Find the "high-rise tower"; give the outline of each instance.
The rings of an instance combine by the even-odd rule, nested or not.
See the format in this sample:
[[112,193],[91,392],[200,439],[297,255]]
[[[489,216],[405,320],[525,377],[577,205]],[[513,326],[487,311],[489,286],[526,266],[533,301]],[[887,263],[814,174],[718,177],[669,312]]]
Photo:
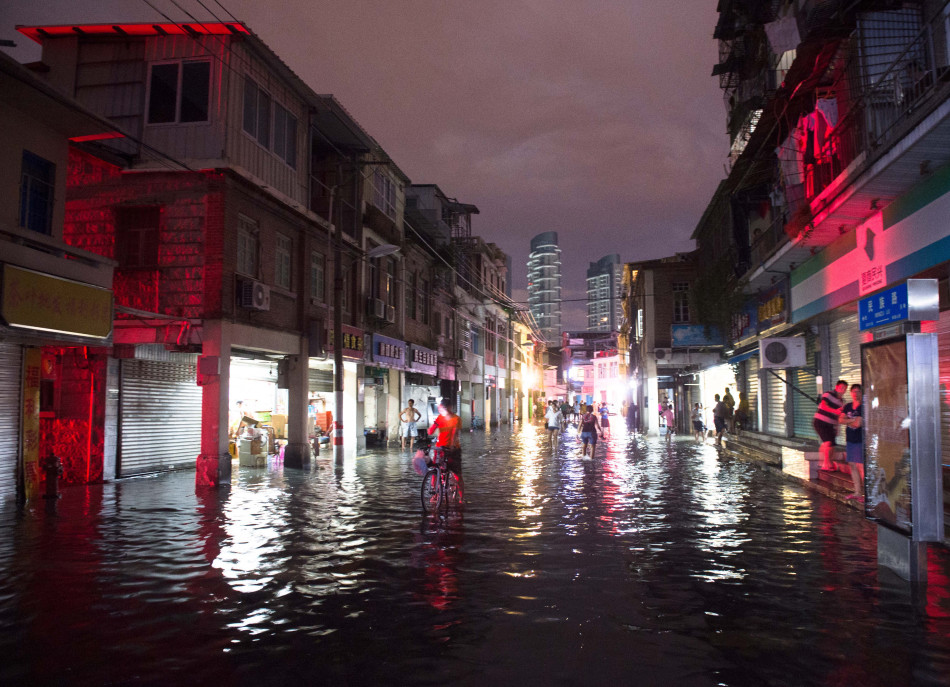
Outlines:
[[528,267],[528,297],[531,311],[547,343],[556,346],[560,345],[561,333],[561,266],[557,232],[544,232],[537,235],[531,240]]
[[587,272],[587,294],[588,330],[605,332],[618,330],[620,318],[620,296],[622,269],[619,254],[610,254],[591,264]]

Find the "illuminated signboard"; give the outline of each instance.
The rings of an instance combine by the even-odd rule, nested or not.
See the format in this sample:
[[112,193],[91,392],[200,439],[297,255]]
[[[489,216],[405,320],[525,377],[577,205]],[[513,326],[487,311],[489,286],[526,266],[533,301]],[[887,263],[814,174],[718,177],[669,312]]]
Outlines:
[[8,265],[3,265],[3,291],[0,313],[7,325],[14,327],[104,339],[112,332],[113,310],[113,295],[110,290]]

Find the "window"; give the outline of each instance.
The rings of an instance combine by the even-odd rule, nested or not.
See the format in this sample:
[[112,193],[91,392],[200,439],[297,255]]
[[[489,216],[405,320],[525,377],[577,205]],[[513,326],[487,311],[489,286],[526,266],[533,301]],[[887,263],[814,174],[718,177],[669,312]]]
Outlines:
[[690,320],[689,307],[689,284],[686,282],[672,282],[673,304],[673,323],[688,323]]
[[55,165],[48,161],[24,149],[21,166],[20,209],[20,226],[46,235],[52,234],[52,220],[55,180]]
[[258,278],[259,232],[257,223],[243,215],[239,215],[237,255],[237,271],[247,277]]
[[210,61],[185,61],[181,62],[152,64],[149,85],[148,124],[205,122],[209,120]]
[[392,180],[386,172],[382,170],[376,170],[374,174],[374,197],[373,204],[391,218],[395,220],[396,214],[396,202],[395,185]]
[[116,209],[116,258],[121,269],[151,269],[158,266],[161,214],[161,206],[145,206],[143,207],[121,207]]
[[291,290],[291,262],[292,242],[290,238],[281,234],[277,234],[275,248],[275,278],[274,282],[276,286],[287,290]]
[[243,129],[261,145],[266,148],[270,149],[271,107],[271,97],[265,92],[251,79],[246,76],[245,81],[243,112]]
[[311,298],[325,303],[326,294],[325,285],[326,264],[324,255],[316,252],[311,252],[311,266],[310,271],[311,281],[310,290]]
[[411,272],[407,277],[406,292],[406,313],[408,318],[416,319],[416,289],[417,277],[415,272]]
[[274,153],[288,164],[291,168],[296,168],[297,142],[297,120],[289,111],[280,105],[275,103],[274,108]]
[[419,314],[419,320],[424,324],[429,325],[429,284],[428,280],[420,279],[419,284],[418,310]]
[[385,262],[385,272],[383,275],[382,292],[381,297],[387,305],[396,306],[395,297],[395,260],[391,258],[387,258]]

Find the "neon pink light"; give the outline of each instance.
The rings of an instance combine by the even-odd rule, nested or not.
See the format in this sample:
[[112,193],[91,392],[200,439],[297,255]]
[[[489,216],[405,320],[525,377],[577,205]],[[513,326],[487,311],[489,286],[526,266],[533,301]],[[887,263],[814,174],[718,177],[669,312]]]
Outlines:
[[230,35],[236,33],[249,35],[250,31],[241,23],[194,23],[184,22],[180,24],[106,24],[35,26],[18,26],[17,31],[40,44],[47,38],[82,35],[138,36],[183,35]]
[[124,138],[124,134],[112,131],[114,132],[107,132],[74,137],[69,138],[70,142],[78,143],[119,138]]

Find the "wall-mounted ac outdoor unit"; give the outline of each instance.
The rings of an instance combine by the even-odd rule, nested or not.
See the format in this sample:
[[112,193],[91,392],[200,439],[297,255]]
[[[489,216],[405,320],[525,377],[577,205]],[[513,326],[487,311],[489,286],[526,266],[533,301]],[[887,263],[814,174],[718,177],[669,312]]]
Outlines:
[[805,367],[806,361],[805,340],[800,337],[777,337],[761,339],[759,343],[760,361],[760,368],[778,368]]
[[237,295],[239,305],[244,308],[262,311],[268,311],[270,308],[270,288],[266,285],[254,280],[247,279],[239,281]]
[[395,310],[394,306],[385,305],[385,316],[384,318],[387,323],[395,323]]
[[384,319],[385,315],[386,305],[383,300],[371,297],[367,299],[367,314],[378,319]]
[[667,361],[671,358],[672,354],[671,349],[667,348],[658,348],[654,350],[654,354],[657,361]]
[[458,351],[457,359],[461,361],[468,361],[469,357],[469,351],[464,348],[459,348]]

